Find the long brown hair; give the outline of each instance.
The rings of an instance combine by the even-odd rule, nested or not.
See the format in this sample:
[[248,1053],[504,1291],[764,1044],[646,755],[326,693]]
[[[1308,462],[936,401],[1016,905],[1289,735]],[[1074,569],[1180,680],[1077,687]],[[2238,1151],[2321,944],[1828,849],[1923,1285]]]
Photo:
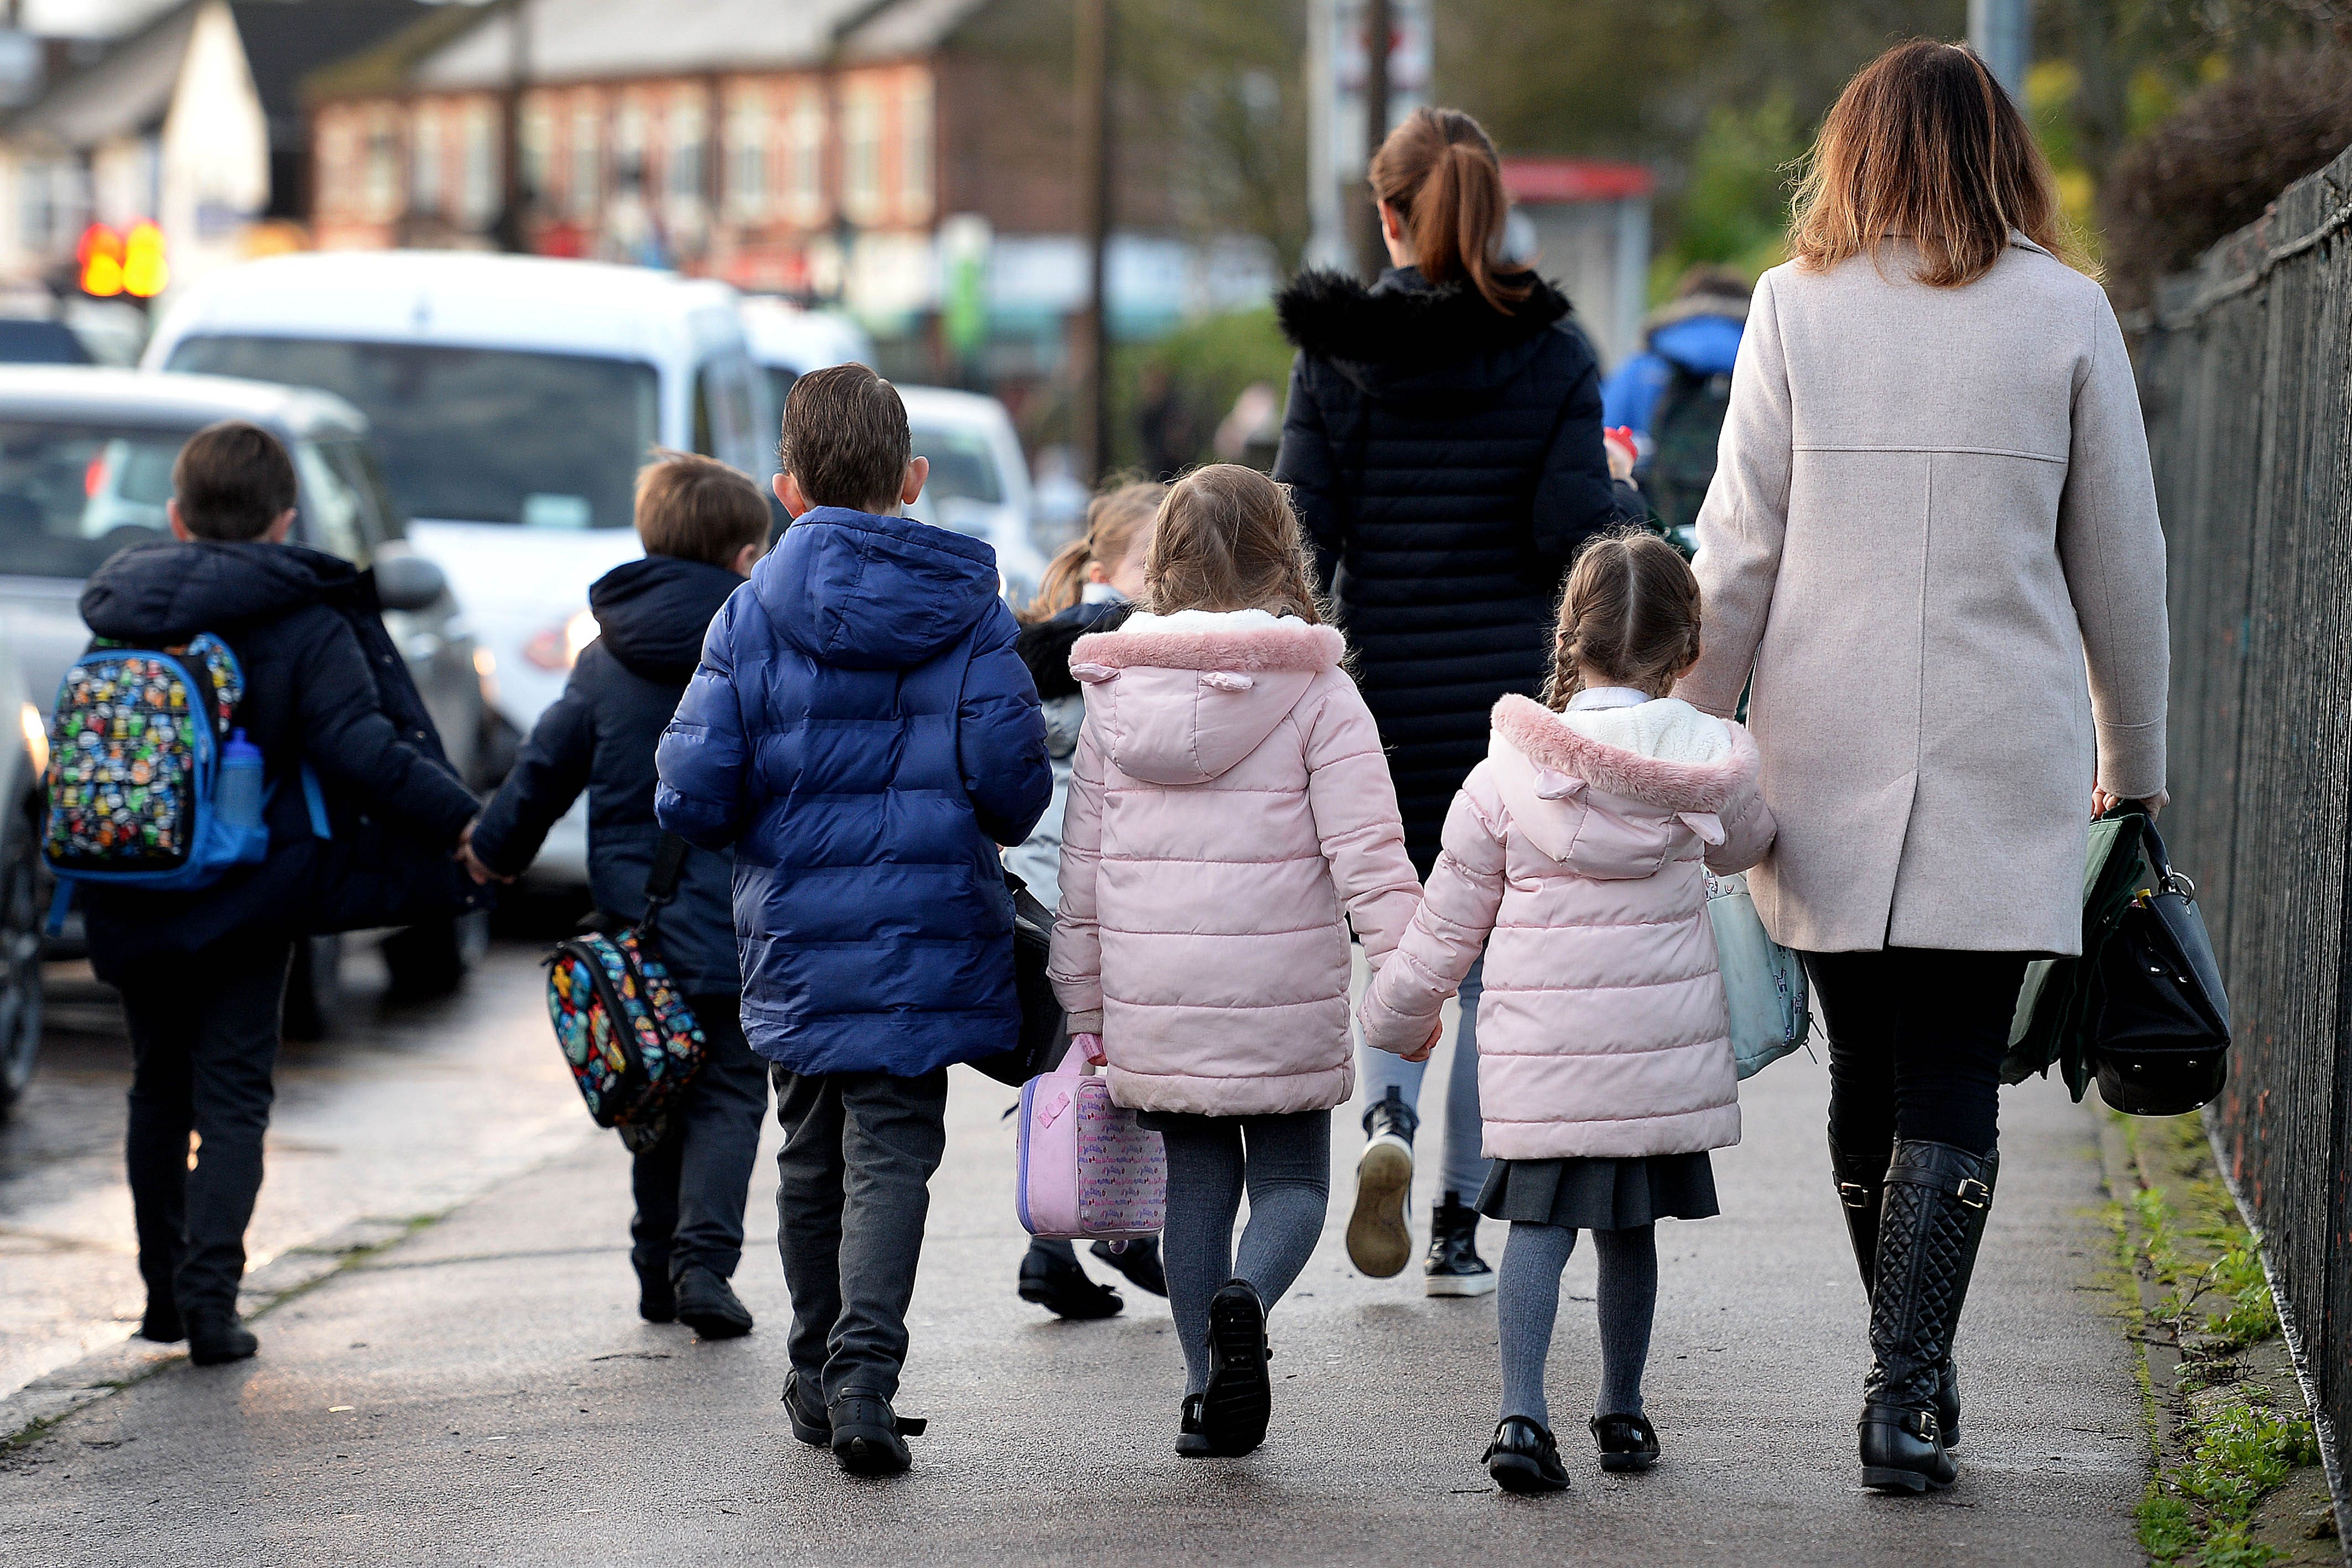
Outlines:
[[1524,268],[1498,270],[1496,257],[1509,210],[1494,145],[1475,119],[1451,109],[1421,108],[1391,132],[1370,164],[1370,180],[1379,199],[1394,208],[1413,247],[1416,267],[1433,286],[1464,276],[1490,307],[1506,314],[1531,290],[1531,275]]
[[1597,537],[1581,550],[1570,575],[1560,606],[1552,671],[1543,692],[1547,705],[1559,712],[1580,688],[1580,664],[1612,682],[1660,698],[1670,694],[1675,679],[1697,659],[1701,646],[1702,600],[1695,573],[1678,551],[1654,534],[1629,529]]
[[1258,471],[1235,464],[1204,465],[1177,481],[1160,507],[1146,568],[1147,609],[1161,615],[1190,609],[1226,612],[1255,608],[1318,624],[1323,619],[1300,529],[1285,489]]
[[2053,172],[2017,108],[1978,56],[1966,47],[1919,38],[1891,48],[1853,77],[1822,124],[1799,187],[1790,235],[1790,250],[1808,269],[1823,272],[1857,255],[1875,255],[1885,239],[1906,238],[1918,251],[1917,280],[1935,287],[1962,287],[1987,274],[2001,257],[2013,229],[2073,266],[2083,261],[2063,225]]
[[1087,507],[1085,529],[1079,538],[1064,546],[1049,562],[1035,596],[1018,618],[1024,625],[1044,622],[1078,603],[1083,597],[1088,568],[1099,563],[1108,574],[1129,558],[1139,537],[1149,530],[1168,487],[1153,481],[1134,481],[1097,493]]

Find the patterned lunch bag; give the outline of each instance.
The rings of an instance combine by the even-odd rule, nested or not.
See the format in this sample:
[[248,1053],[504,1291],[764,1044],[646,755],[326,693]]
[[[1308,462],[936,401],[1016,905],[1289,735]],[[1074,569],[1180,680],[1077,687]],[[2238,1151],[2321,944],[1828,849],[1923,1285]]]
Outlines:
[[1166,1204],[1166,1157],[1161,1135],[1139,1125],[1136,1112],[1113,1103],[1107,1082],[1092,1070],[1102,1061],[1097,1036],[1076,1035],[1061,1066],[1031,1079],[1023,1088],[1016,1143],[1016,1212],[1025,1229],[1038,1237],[1103,1239],[1116,1243],[1154,1237],[1163,1226]]
[[659,909],[674,897],[687,847],[684,840],[664,833],[647,880],[646,916],[635,925],[583,932],[560,943],[549,956],[548,1007],[559,1045],[597,1125],[615,1128],[632,1151],[652,1147],[667,1134],[667,1111],[702,1064],[707,1043],[703,1030],[660,956],[656,929]]

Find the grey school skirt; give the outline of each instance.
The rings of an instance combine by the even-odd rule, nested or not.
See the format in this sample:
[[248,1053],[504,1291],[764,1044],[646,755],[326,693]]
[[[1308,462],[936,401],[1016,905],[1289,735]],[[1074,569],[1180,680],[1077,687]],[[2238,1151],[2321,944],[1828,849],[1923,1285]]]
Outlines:
[[1642,1157],[1581,1157],[1517,1161],[1495,1159],[1475,1207],[1486,1218],[1582,1229],[1624,1229],[1644,1226],[1664,1218],[1704,1218],[1720,1213],[1708,1153],[1701,1152]]

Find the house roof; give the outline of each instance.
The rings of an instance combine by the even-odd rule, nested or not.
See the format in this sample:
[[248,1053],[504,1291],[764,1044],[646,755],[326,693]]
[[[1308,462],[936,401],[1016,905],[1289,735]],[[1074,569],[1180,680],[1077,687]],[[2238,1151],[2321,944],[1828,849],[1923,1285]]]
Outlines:
[[[530,75],[535,80],[606,79],[819,64],[831,57],[872,58],[915,53],[935,46],[987,0],[704,0],[686,7],[670,0],[521,0]],[[329,71],[313,79],[314,90],[334,96],[408,87],[446,90],[487,89],[506,86],[512,69],[512,36],[502,13],[476,9],[446,38],[417,53],[394,80],[362,83]]]
[[283,150],[303,147],[308,138],[302,116],[301,84],[317,68],[370,47],[450,8],[416,0],[232,0],[230,6],[268,124],[272,147]]

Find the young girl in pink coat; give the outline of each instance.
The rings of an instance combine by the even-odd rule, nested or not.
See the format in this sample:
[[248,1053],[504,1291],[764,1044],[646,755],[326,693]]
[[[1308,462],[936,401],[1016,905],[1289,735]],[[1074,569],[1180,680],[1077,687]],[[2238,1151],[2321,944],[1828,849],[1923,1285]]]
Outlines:
[[[1112,1096],[1164,1135],[1170,1176],[1162,1263],[1188,1374],[1178,1453],[1244,1455],[1262,1442],[1270,1409],[1265,1315],[1303,1269],[1321,1232],[1328,1198],[1330,1109],[1352,1094],[1349,924],[1376,971],[1396,946],[1420,899],[1385,759],[1371,716],[1345,669],[1343,638],[1321,622],[1296,522],[1282,489],[1249,468],[1215,465],[1181,480],[1161,504],[1146,567],[1144,612],[1075,643],[1069,666],[1086,693],[1068,800],[1050,972],[1076,1035],[1098,1034]],[[1234,1257],[1233,1228],[1245,1189],[1252,1212]]]
[[1503,1416],[1483,1459],[1507,1490],[1556,1490],[1569,1484],[1549,1426],[1543,1380],[1563,1270],[1580,1228],[1595,1233],[1603,1377],[1591,1427],[1604,1469],[1647,1469],[1660,1451],[1640,1393],[1657,1285],[1653,1222],[1718,1213],[1707,1150],[1737,1143],[1740,1118],[1724,994],[1708,914],[1706,872],[1745,871],[1770,847],[1775,824],[1759,791],[1759,754],[1745,729],[1665,695],[1700,653],[1700,593],[1688,565],[1654,536],[1617,535],[1596,539],[1577,560],[1563,600],[1548,705],[1513,695],[1496,703],[1488,753],[1454,798],[1422,909],[1359,1009],[1367,1040],[1401,1054],[1425,1051],[1441,1006],[1484,948],[1486,986],[1476,1023],[1485,1152],[1494,1162],[1477,1208],[1510,1223],[1497,1291]]

